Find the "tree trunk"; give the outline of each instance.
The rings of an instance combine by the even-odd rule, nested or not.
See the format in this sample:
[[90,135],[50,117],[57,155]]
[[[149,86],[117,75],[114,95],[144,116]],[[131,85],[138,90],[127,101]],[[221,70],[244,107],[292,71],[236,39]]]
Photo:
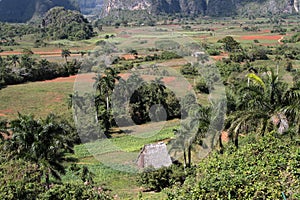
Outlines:
[[107,113],[109,110],[109,100],[108,93],[106,97],[106,101]]
[[219,137],[220,153],[221,154],[223,154],[224,148],[223,150],[224,146],[223,148],[222,137],[222,132]]
[[46,177],[45,176],[46,182],[46,186],[48,191],[50,188],[50,184],[49,171],[50,171],[49,168],[45,175]]
[[187,167],[191,167],[191,152],[192,148],[190,144],[189,146],[188,149],[188,163]]
[[187,167],[187,161],[185,149],[183,149],[184,151],[184,167]]
[[238,144],[238,135],[240,134],[236,133],[234,141],[234,143],[237,149],[239,147]]

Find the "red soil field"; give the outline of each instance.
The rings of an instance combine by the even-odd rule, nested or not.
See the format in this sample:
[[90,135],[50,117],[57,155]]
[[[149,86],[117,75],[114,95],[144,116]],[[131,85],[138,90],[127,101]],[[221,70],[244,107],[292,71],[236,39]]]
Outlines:
[[256,40],[254,39],[261,40],[278,40],[282,38],[282,35],[250,35],[246,36],[241,36],[240,39],[243,40]]
[[136,58],[136,56],[131,54],[127,54],[120,56],[126,60],[135,60]]

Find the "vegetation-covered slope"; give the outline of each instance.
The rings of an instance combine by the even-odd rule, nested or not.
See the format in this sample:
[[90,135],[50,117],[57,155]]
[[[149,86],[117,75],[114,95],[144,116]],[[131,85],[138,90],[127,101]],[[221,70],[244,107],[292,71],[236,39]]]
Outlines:
[[23,1],[15,0],[3,0],[1,1],[0,2],[0,21],[11,22],[25,22],[29,20],[33,17],[36,16],[40,16],[47,12],[47,11],[53,7],[58,6],[62,6],[68,9],[77,10],[78,10],[78,6],[75,0],[21,0]]
[[76,11],[68,10],[67,10],[62,7],[55,7],[48,11],[45,16],[43,20],[43,25],[46,29],[46,33],[47,33],[49,37],[56,39],[62,39],[77,40],[88,39],[93,36],[93,29],[89,22],[84,18],[82,14]]
[[300,161],[299,140],[281,136],[275,137],[272,133],[262,138],[258,139],[252,136],[247,138],[247,144],[236,150],[230,146],[223,155],[216,152],[199,164],[197,178],[193,177],[186,181],[183,187],[174,189],[169,194],[169,199],[285,199],[284,197],[291,199],[300,199],[300,189],[299,185],[300,179]]

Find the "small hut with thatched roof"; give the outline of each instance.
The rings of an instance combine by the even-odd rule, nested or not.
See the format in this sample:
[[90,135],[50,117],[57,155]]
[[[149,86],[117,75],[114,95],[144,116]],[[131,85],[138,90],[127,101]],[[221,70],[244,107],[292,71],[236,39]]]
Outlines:
[[172,163],[171,157],[170,156],[168,152],[166,144],[163,142],[159,142],[161,143],[153,144],[149,144],[144,146],[139,155],[137,160],[137,164],[139,168],[142,168],[153,167],[156,169],[163,167],[167,167],[171,165]]

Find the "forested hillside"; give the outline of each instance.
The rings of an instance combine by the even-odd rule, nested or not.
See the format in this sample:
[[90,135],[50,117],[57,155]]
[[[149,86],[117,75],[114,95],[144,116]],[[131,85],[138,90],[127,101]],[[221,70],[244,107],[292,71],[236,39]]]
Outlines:
[[21,0],[23,1],[15,0],[4,0],[0,1],[0,21],[11,22],[25,22],[31,19],[31,18],[40,16],[47,12],[50,9],[56,6],[62,6],[68,9],[74,10],[78,10],[79,8],[76,0]]

